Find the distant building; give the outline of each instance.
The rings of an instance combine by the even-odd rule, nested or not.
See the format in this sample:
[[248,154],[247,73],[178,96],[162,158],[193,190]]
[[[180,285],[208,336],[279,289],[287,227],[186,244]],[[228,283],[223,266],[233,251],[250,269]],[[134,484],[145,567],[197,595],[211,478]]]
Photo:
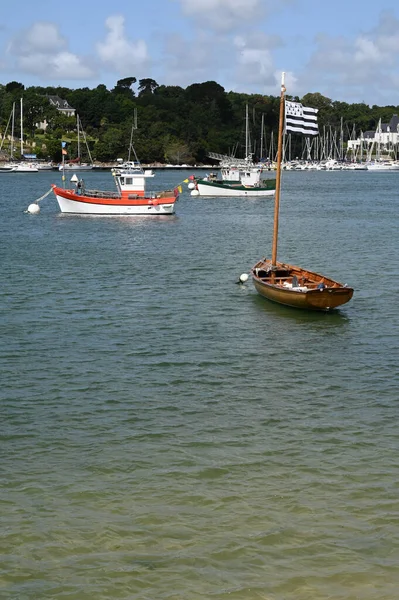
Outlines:
[[394,113],[389,123],[383,123],[380,121],[376,129],[364,132],[361,135],[357,140],[348,140],[348,149],[355,150],[361,146],[364,147],[369,147],[373,144],[378,144],[381,149],[388,150],[399,144],[399,118],[397,114]]
[[47,95],[47,97],[51,105],[52,105],[56,108],[66,116],[70,117],[75,115],[76,110],[68,104],[69,103],[65,100],[56,95]]
[[[69,117],[74,117],[77,110],[70,106],[68,102],[56,95],[48,95],[46,96],[49,101],[49,103],[66,116]],[[48,125],[47,121],[45,120],[42,122],[37,124],[37,127],[41,129],[46,130]]]

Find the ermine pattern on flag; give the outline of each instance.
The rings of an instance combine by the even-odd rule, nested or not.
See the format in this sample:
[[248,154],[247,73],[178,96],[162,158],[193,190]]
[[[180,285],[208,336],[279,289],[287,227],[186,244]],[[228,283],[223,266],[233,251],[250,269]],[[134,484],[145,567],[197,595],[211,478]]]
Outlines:
[[304,107],[301,103],[285,101],[285,113],[286,131],[296,133],[312,136],[318,134],[317,115],[318,109],[308,107]]

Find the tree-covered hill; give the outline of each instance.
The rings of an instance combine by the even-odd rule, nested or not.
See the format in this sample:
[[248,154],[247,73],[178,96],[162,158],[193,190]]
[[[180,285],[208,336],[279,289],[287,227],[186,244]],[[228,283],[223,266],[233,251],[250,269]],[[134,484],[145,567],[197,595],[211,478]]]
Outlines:
[[[93,89],[88,88],[44,87],[34,86],[25,88],[23,84],[15,81],[0,86],[0,133],[3,138],[15,102],[15,123],[19,118],[18,107],[23,97],[24,146],[34,150],[39,158],[61,159],[61,140],[67,140],[72,154],[76,145],[76,118],[65,116],[49,103],[47,96],[56,95],[65,100],[75,109],[81,120],[94,160],[105,162],[127,157],[135,110],[138,118],[138,128],[134,132],[134,146],[142,163],[161,163],[188,164],[209,163],[208,151],[243,157],[245,153],[246,129],[245,115],[248,107],[251,150],[258,159],[273,153],[273,135],[277,133],[279,97],[227,92],[216,82],[195,83],[187,87],[159,85],[152,79],[142,79],[137,82],[135,76],[118,80],[113,90],[102,84]],[[334,101],[317,93],[308,93],[302,98],[289,98],[319,109],[319,130],[342,130],[346,140],[363,131],[375,129],[380,118],[385,122],[399,112],[399,106],[380,107]],[[39,127],[39,123],[47,123],[45,130]],[[10,140],[5,139],[3,145],[5,149]],[[19,132],[15,124],[16,138]],[[11,135],[8,128],[7,138]]]

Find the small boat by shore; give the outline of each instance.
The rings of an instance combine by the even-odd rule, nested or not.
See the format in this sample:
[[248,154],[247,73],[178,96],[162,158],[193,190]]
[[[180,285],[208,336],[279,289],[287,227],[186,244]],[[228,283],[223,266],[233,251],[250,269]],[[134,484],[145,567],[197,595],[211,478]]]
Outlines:
[[14,171],[15,169],[15,165],[11,164],[4,164],[0,165],[0,173],[9,173]]
[[35,173],[39,171],[38,167],[33,163],[29,163],[21,162],[16,164],[14,169],[13,170],[14,173]]
[[116,187],[116,191],[87,189],[84,181],[76,176],[71,178],[75,185],[74,189],[66,189],[53,184],[52,188],[62,213],[102,215],[169,215],[175,212],[175,204],[181,190],[180,185],[173,190],[152,191],[146,192],[146,178],[143,171],[134,173],[115,170],[112,173]]
[[62,164],[58,166],[58,170],[61,171],[71,172],[80,171],[90,171],[93,169],[93,165],[91,165],[87,163],[79,163],[67,162],[69,163]]
[[284,114],[285,114],[286,131],[313,136],[318,134],[317,117],[317,109],[304,107],[299,103],[285,101],[284,72],[282,76],[280,102],[277,165],[277,182],[275,198],[272,252],[272,259],[264,258],[257,262],[251,270],[252,277],[255,288],[260,295],[267,299],[280,304],[297,308],[320,311],[329,311],[349,301],[353,295],[353,289],[321,274],[296,266],[277,261],[277,248],[280,196]]
[[367,169],[370,171],[376,171],[380,172],[391,171],[399,171],[399,162],[391,161],[375,161],[367,163]]

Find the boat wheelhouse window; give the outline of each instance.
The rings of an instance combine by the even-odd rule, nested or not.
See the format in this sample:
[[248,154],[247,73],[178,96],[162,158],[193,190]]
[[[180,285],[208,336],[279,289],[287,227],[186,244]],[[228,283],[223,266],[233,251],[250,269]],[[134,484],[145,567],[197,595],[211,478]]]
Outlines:
[[131,185],[133,181],[131,177],[125,177],[123,181],[122,179],[122,183],[126,184],[127,185]]

